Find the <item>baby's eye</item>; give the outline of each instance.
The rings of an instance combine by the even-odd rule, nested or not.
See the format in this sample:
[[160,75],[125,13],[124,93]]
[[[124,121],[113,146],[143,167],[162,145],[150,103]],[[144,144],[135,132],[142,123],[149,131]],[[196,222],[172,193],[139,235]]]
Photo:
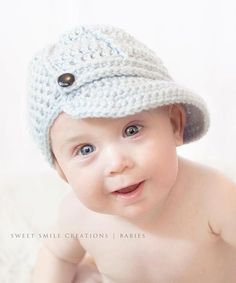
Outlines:
[[90,144],[87,144],[82,146],[77,150],[77,154],[80,155],[84,156],[88,155],[94,151],[95,149],[95,147],[94,146]]
[[124,134],[126,136],[132,136],[137,134],[141,130],[142,126],[138,125],[131,125],[129,126],[125,129]]

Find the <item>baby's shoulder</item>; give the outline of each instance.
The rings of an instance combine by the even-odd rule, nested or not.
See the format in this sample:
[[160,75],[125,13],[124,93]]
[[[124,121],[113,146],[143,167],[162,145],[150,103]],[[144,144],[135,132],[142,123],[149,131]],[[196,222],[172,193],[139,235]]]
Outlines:
[[236,223],[235,219],[236,213],[236,184],[224,175],[220,173],[215,174],[215,178],[212,182],[213,186],[211,188],[210,193],[208,197],[210,216],[209,221],[210,227],[211,225],[213,231],[216,231],[219,236],[226,242],[236,248]]
[[205,165],[194,162],[188,160],[182,159],[181,164],[186,187],[191,191],[194,198],[198,198],[201,202],[209,211],[213,211],[213,215],[217,215],[221,211],[231,206],[236,207],[236,184],[221,172],[215,168],[209,167]]
[[217,208],[216,211],[222,211],[220,210],[225,209],[228,207],[232,206],[236,207],[236,184],[228,177],[220,171],[217,171],[219,170],[213,168],[205,167],[202,171],[202,181],[205,182],[205,190],[209,206],[211,203],[211,207],[216,208]]
[[65,229],[69,230],[73,230],[76,229],[77,233],[78,231],[78,227],[82,227],[83,223],[83,222],[86,218],[87,211],[88,209],[83,206],[72,190],[71,192],[66,195],[62,200],[59,206],[58,211],[58,222],[59,226],[64,227],[68,227]]
[[79,234],[83,216],[79,215],[81,214],[80,204],[76,200],[73,193],[68,193],[62,200],[59,206],[57,215],[56,220],[52,224],[50,230],[50,235],[53,235],[44,240],[44,245],[55,255],[59,258],[63,259],[70,262],[76,263],[80,261],[84,255],[85,251],[80,242],[75,236],[78,231]]
[[[213,168],[208,167],[200,164],[193,163],[189,165],[193,173],[192,178],[198,178],[196,189],[201,193],[201,200],[203,200],[205,210],[208,216],[208,223],[212,230],[215,234],[220,236],[224,241],[236,247],[236,224],[235,220],[236,210],[236,184],[221,172]],[[195,171],[195,177],[194,176]]]
[[227,177],[220,171],[215,168],[210,167],[202,164],[181,158],[181,168],[182,166],[183,170],[185,173],[184,175],[188,177],[188,181],[190,179],[192,184],[196,184],[197,188],[200,185],[205,188],[207,187],[209,192],[212,187],[212,193],[221,192],[227,191],[229,189],[233,189],[236,185],[234,182]]

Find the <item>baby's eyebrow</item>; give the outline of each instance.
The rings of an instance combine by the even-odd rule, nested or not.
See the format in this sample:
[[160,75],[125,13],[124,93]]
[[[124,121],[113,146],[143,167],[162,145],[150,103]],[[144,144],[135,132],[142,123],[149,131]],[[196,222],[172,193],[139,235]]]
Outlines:
[[66,145],[70,144],[83,140],[88,139],[88,136],[83,134],[79,135],[77,135],[66,138],[62,141],[61,146],[64,147]]

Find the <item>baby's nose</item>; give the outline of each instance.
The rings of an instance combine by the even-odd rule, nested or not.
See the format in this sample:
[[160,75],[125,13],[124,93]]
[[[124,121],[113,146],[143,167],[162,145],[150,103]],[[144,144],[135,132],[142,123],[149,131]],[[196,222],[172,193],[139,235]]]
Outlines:
[[133,158],[131,157],[129,153],[125,154],[125,153],[114,150],[113,151],[109,150],[108,160],[106,164],[105,172],[105,176],[110,176],[121,173],[129,169],[133,168],[134,164]]

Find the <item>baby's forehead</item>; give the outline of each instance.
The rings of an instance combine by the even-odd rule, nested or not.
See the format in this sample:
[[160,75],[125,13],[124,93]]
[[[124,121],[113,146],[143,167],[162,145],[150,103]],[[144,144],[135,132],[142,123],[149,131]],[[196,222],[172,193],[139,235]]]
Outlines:
[[57,128],[58,125],[66,126],[71,125],[85,126],[92,125],[100,127],[110,124],[114,125],[117,124],[129,121],[133,121],[141,119],[146,119],[154,117],[154,115],[156,119],[158,115],[160,116],[166,113],[166,107],[157,107],[157,108],[141,111],[143,112],[134,113],[136,114],[120,117],[86,117],[84,118],[74,117],[64,112],[60,113],[57,118],[56,118],[52,127],[53,128]]
[[66,113],[62,112],[56,119],[51,129],[50,133],[51,139],[56,137],[62,139],[69,137],[73,137],[76,134],[84,135],[86,133],[94,133],[100,129],[114,130],[117,127],[122,127],[132,122],[138,122],[156,120],[159,118],[157,117],[166,113],[165,108],[159,106],[158,108],[146,110],[135,114],[122,117],[111,118],[103,117],[95,117],[81,118],[73,117]]

